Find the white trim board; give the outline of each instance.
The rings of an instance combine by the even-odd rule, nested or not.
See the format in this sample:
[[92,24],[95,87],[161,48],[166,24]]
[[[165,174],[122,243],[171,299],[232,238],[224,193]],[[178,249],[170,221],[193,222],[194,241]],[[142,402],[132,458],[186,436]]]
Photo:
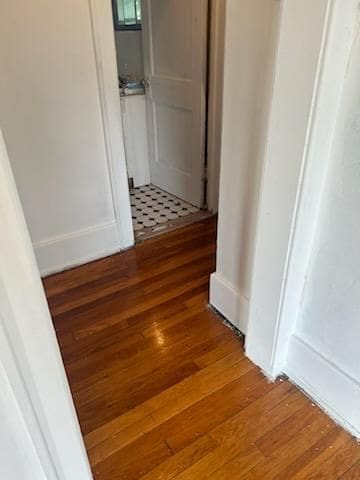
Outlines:
[[221,141],[222,135],[222,116],[223,94],[224,63],[226,0],[210,0],[209,12],[210,18],[210,22],[208,62],[208,90],[207,95],[208,107],[207,130],[206,134],[207,150],[207,194],[206,203],[210,212],[215,213],[218,211],[220,175]]
[[246,335],[247,331],[248,307],[248,299],[243,296],[230,285],[226,281],[219,273],[213,273],[210,278],[210,298],[209,303],[219,311],[224,317],[244,334]]
[[89,0],[89,10],[93,34],[94,52],[103,125],[103,130],[107,156],[109,173],[112,190],[112,196],[114,207],[114,211],[118,233],[119,248],[124,249],[134,245],[134,235],[133,231],[125,155],[125,148],[117,73],[115,42],[111,2],[104,2],[100,0]]
[[[333,363],[314,347],[297,335],[293,335],[290,340],[290,345],[285,374],[297,385],[302,389],[324,410],[340,425],[347,430],[353,435],[360,439],[360,383],[355,379]],[[351,418],[351,424],[347,419]]]
[[40,272],[42,276],[46,276],[55,273],[113,254],[120,250],[117,225],[114,221],[109,223],[78,231],[56,237],[33,244]]

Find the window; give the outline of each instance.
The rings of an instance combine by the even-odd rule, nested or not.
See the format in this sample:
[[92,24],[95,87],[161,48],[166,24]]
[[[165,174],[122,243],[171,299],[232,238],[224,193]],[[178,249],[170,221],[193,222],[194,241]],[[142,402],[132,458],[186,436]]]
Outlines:
[[113,6],[114,24],[116,30],[141,30],[141,0],[113,0]]

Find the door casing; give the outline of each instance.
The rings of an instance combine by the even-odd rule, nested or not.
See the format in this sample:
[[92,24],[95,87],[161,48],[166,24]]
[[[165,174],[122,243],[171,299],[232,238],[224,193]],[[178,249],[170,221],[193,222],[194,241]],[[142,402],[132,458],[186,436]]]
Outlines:
[[[116,217],[119,230],[120,248],[127,248],[134,244],[130,202],[125,158],[124,137],[122,123],[120,101],[118,87],[115,42],[113,27],[111,2],[104,2],[100,0],[89,0],[89,13],[92,27],[94,50],[94,54],[96,61],[96,72],[99,84],[99,95],[102,113],[104,134],[106,142],[109,167]],[[209,69],[208,82],[209,86],[208,93],[209,103],[208,120],[210,127],[218,132],[221,130],[222,102],[214,102],[215,97],[222,97],[222,88],[225,27],[224,23],[226,0],[209,0],[209,9],[211,21],[209,64],[214,66]],[[206,204],[212,213],[217,213],[218,189],[221,147],[221,135],[218,134],[210,140],[207,137],[207,187]]]

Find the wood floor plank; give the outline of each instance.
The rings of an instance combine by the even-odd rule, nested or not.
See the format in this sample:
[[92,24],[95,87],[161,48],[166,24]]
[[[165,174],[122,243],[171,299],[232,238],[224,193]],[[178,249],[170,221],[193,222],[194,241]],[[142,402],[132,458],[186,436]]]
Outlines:
[[53,313],[56,317],[62,315],[62,319],[68,313],[72,314],[77,311],[82,311],[80,307],[91,306],[96,302],[109,301],[113,296],[117,294],[123,297],[135,291],[140,295],[141,293],[148,294],[175,280],[180,282],[194,271],[192,265],[195,259],[198,263],[197,275],[200,271],[205,271],[212,268],[213,262],[214,247],[210,244],[209,246],[198,249],[194,254],[191,252],[179,258],[177,262],[169,261],[159,266],[152,271],[146,271],[134,277],[129,277],[128,270],[120,276],[113,274],[105,279],[99,279],[95,281],[87,283],[80,287],[76,288],[57,296],[50,301],[50,305]]
[[[239,391],[239,387],[240,381],[231,383],[226,389],[231,390],[234,394],[232,400],[229,398],[229,404],[224,406],[222,410],[217,412],[210,421],[208,421],[206,411],[204,416],[196,415],[196,412],[205,408],[210,408],[215,396],[223,393],[224,389],[220,389],[216,392],[205,399],[201,401],[161,423],[155,428],[138,439],[130,446],[126,446],[121,450],[124,452],[128,450],[131,452],[141,451],[152,445],[165,441],[169,446],[173,452],[179,451],[189,445],[195,440],[208,432],[212,426],[219,424],[223,418],[237,410],[238,406],[241,405],[241,401],[236,398],[235,391]],[[190,417],[192,421],[190,425],[189,421]],[[110,444],[109,449],[114,448]],[[93,452],[90,449],[89,454]]]
[[[188,340],[191,335],[195,335],[201,330],[204,313],[199,309],[188,310],[179,314],[176,319],[180,323],[180,328],[177,324],[173,325],[174,317],[165,328],[157,329],[157,335],[145,337],[142,333],[130,334],[128,337],[126,331],[118,341],[108,345],[106,349],[98,350],[89,354],[80,361],[67,365],[67,371],[70,377],[76,382],[81,382],[88,377],[88,373],[91,372],[92,377],[91,381],[96,380],[96,374],[108,370],[116,370],[115,358],[119,364],[125,359],[127,369],[132,363],[144,361],[145,366],[148,359],[164,357],[174,351],[179,350],[181,344]],[[203,338],[220,335],[223,331],[217,322],[211,320],[208,325],[208,328]],[[163,348],[159,355],[158,349],[159,342]],[[133,349],[129,353],[129,348]]]
[[342,445],[344,432],[341,431],[335,427],[329,429],[329,430],[325,435],[321,437],[319,441],[314,444],[313,445],[285,467],[282,471],[277,474],[276,480],[286,480],[294,478],[298,473],[307,468],[307,466],[321,455],[328,449],[332,446],[333,448],[339,441]]
[[[311,462],[301,469],[298,474],[294,476],[294,479],[299,480],[336,480],[340,478],[355,464],[360,460],[360,450],[359,445],[344,432],[342,432],[337,437],[335,441],[323,451]],[[358,471],[359,479],[360,477],[360,471]]]
[[115,254],[106,258],[89,263],[76,268],[70,269],[61,273],[46,277],[43,282],[45,290],[49,302],[51,305],[52,298],[65,292],[67,292],[73,288],[79,287],[87,283],[111,274],[114,273],[121,276],[125,272],[129,271],[129,266],[127,262],[124,258],[120,259],[118,255]]
[[[209,280],[208,275],[204,275],[194,280],[190,280],[184,283],[180,284],[169,285],[167,290],[162,289],[155,295],[150,296],[144,300],[140,298],[140,294],[135,295],[127,298],[127,304],[126,306],[117,292],[108,304],[106,299],[103,299],[100,306],[94,301],[87,310],[83,308],[71,313],[69,317],[69,312],[66,317],[73,319],[74,323],[83,322],[88,316],[89,324],[78,330],[82,336],[91,335],[120,322],[124,320],[131,320],[132,317],[145,312],[151,308],[159,306],[168,301],[175,299],[184,293],[189,292],[195,288],[207,285]],[[106,317],[103,322],[97,322],[100,317]]]
[[[134,351],[128,355],[128,351],[126,347],[117,352],[114,360],[107,358],[106,363],[100,367],[92,362],[85,365],[79,365],[79,369],[75,371],[67,369],[69,377],[74,383],[74,394],[81,405],[89,403],[89,392],[92,392],[91,400],[113,393],[114,387],[118,389],[129,389],[131,384],[133,390],[150,376],[154,375],[154,370],[171,368],[170,361],[173,355],[177,356],[177,366],[195,360],[197,356],[210,350],[216,342],[222,336],[225,342],[228,338],[226,334],[211,328],[208,332],[204,332],[202,340],[194,346],[189,340],[185,330],[171,347],[165,347],[161,356],[156,349],[149,351],[148,347],[157,343],[148,339],[144,339],[134,346]],[[195,324],[189,331],[196,332]],[[85,369],[89,364],[93,371]],[[122,375],[123,381],[118,382]],[[98,386],[95,390],[94,385]]]
[[256,445],[265,456],[269,456],[282,445],[284,445],[300,431],[312,422],[317,416],[318,412],[311,404],[307,404],[292,416],[290,420],[286,420],[256,442]]
[[[184,363],[195,360],[197,356],[210,351],[216,344],[226,342],[228,338],[227,334],[222,334],[212,337],[211,333],[202,337],[202,341],[195,345],[190,344],[187,338],[184,338],[175,344],[169,351],[167,348],[163,355],[153,352],[143,354],[140,352],[120,361],[114,360],[114,365],[107,363],[102,370],[96,371],[87,378],[82,378],[74,383],[74,395],[78,400],[80,404],[85,405],[96,399],[108,394],[114,394],[113,390],[123,387],[127,389],[130,384],[133,389],[150,375],[155,374],[161,370],[177,367]],[[175,365],[169,362],[173,354],[177,356],[177,361]],[[74,378],[70,374],[70,378],[75,382]]]
[[358,462],[352,466],[345,474],[341,476],[341,480],[359,480],[360,478],[360,462]]
[[272,392],[267,393],[235,415],[224,422],[211,431],[211,435],[220,446],[225,442],[229,435],[241,437],[245,435],[247,442],[255,443],[259,439],[275,428],[285,420],[290,418],[297,412],[305,406],[306,402],[302,395],[298,392],[294,392],[290,389],[287,393],[281,394],[284,390],[284,386],[280,386]]
[[168,443],[173,451],[179,451],[191,442],[192,439],[207,433],[216,426],[222,423],[242,409],[264,394],[267,386],[263,384],[260,372],[253,370],[242,376],[239,380],[233,381],[221,389],[211,394],[206,398],[188,409],[177,419],[176,428],[172,428],[166,439]]
[[[303,404],[298,400],[303,397],[297,393],[297,398],[292,399],[296,394],[289,389],[290,385],[281,385],[257,401],[257,409],[249,407],[209,432],[209,435],[213,438],[217,445],[216,449],[184,471],[176,480],[182,480],[216,478],[233,478],[228,476],[236,469],[243,474],[251,469],[265,458],[255,445],[255,440],[265,432],[273,428],[285,418],[289,416]],[[257,411],[256,419],[248,416]],[[257,423],[261,423],[261,428],[252,428]],[[249,422],[254,423],[251,427]],[[282,400],[281,404],[277,405]]]
[[72,392],[93,471],[95,480],[275,480],[360,480],[360,446],[287,381],[269,382],[244,355],[243,342],[207,308],[209,277],[215,266],[216,219],[212,218],[146,241],[132,249],[47,278],[44,283]]
[[128,451],[123,454],[122,451],[118,452],[114,455],[103,462],[94,466],[93,470],[96,480],[136,480],[171,457],[172,453],[167,444],[163,442],[152,446],[139,452],[139,451],[134,452]]
[[[134,386],[130,392],[123,389],[114,388],[101,396],[101,392],[94,400],[81,406],[80,420],[85,434],[112,420],[126,411],[140,404],[163,390],[168,388],[186,378],[198,370],[196,366],[193,362],[187,362],[175,368],[168,366],[163,367],[156,372],[143,378]],[[94,411],[98,412],[94,418]],[[75,400],[78,397],[74,396]]]
[[276,479],[278,474],[290,464],[320,440],[326,433],[327,429],[330,429],[329,421],[326,415],[321,412],[318,412],[318,417],[309,425],[299,431],[297,436],[292,438],[291,440],[278,449],[269,457],[268,457],[247,473],[238,477],[242,480],[254,480],[260,478],[264,480],[272,480]]
[[240,360],[230,355],[212,368],[203,370],[189,377],[142,404],[146,412],[142,418],[138,419],[135,424],[127,425],[127,429],[121,428],[124,422],[122,418],[118,416],[118,421],[111,422],[111,430],[108,424],[88,434],[85,439],[89,449],[89,454],[94,463],[101,461],[111,454],[130,443],[129,440],[133,441],[201,400],[213,392],[220,389],[228,383],[240,377],[252,368],[251,364],[246,359]]
[[[74,361],[78,360],[83,361],[89,354],[103,349],[127,335],[138,333],[142,334],[143,330],[155,325],[159,328],[167,325],[167,321],[177,316],[178,314],[183,313],[182,319],[190,316],[193,312],[185,307],[181,296],[176,301],[166,302],[159,306],[148,310],[144,313],[135,316],[131,318],[131,325],[129,321],[123,320],[100,331],[91,335],[82,335],[74,328],[69,338],[68,333],[59,333],[59,338],[63,340],[65,336],[65,341],[61,343],[64,360],[67,365]],[[197,306],[196,312],[200,311],[200,306]]]
[[[83,405],[79,405],[79,417],[85,421],[82,424],[85,434],[101,425],[103,421],[109,421],[128,410],[138,405],[139,403],[133,394],[125,388],[120,392],[119,388],[122,384],[120,376],[118,381],[114,386],[114,378],[111,378],[109,386],[105,377],[100,386],[100,390],[105,386],[108,390],[105,395],[101,396],[97,389],[92,398],[91,393],[91,388],[89,388],[89,401]],[[155,385],[153,387],[152,394],[156,396],[159,392],[158,387],[166,379],[162,378],[168,373],[173,382],[168,381],[167,388],[173,384],[179,382],[185,377],[174,376],[172,370],[176,370],[184,363],[188,366],[187,354],[193,355],[211,350],[215,344],[222,341],[222,336],[213,338],[202,343],[183,352],[179,357],[177,365],[166,365],[162,368],[158,368],[152,375],[158,378]],[[132,391],[141,384],[143,379],[149,382],[149,375],[145,372],[138,380],[136,385],[132,385]],[[92,413],[94,411],[99,412],[95,418]],[[77,401],[77,396],[75,392],[74,397],[76,403]],[[196,371],[195,364],[193,364],[193,371]]]
[[[202,222],[190,226],[185,229],[174,231],[167,234],[163,235],[160,242],[156,238],[127,251],[104,258],[45,278],[44,285],[48,299],[50,300],[57,295],[98,279],[105,277],[114,273],[118,274],[126,270],[131,276],[135,276],[139,269],[146,269],[148,260],[154,258],[158,261],[162,255],[172,258],[174,262],[179,262],[179,254],[187,250],[192,252],[194,249],[195,242],[202,244],[206,241],[210,242],[214,240],[216,223],[213,221],[206,225]],[[175,251],[176,255],[172,255]]]
[[196,463],[216,448],[216,444],[210,436],[205,435],[185,448],[162,463],[140,478],[143,480],[170,480],[172,479]]
[[226,465],[235,458],[237,459],[237,467],[242,474],[253,468],[263,460],[263,457],[260,451],[254,446],[240,442],[235,437],[229,437],[223,444],[201,459],[176,477],[176,480],[194,480],[192,479],[202,480],[213,479],[217,472],[219,472],[219,478],[225,479],[233,477],[224,477],[223,474],[227,475],[226,471],[220,470]]

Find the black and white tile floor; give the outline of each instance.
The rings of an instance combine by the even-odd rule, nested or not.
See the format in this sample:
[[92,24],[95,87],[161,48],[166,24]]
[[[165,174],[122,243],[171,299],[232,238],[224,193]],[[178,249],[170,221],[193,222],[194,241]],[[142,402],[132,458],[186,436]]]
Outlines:
[[157,187],[151,184],[131,189],[130,192],[131,206],[133,223],[135,234],[140,234],[142,230],[146,230],[151,229],[155,231],[157,227],[164,226],[167,222],[171,222],[187,216],[191,214],[198,213],[199,209],[173,196]]

